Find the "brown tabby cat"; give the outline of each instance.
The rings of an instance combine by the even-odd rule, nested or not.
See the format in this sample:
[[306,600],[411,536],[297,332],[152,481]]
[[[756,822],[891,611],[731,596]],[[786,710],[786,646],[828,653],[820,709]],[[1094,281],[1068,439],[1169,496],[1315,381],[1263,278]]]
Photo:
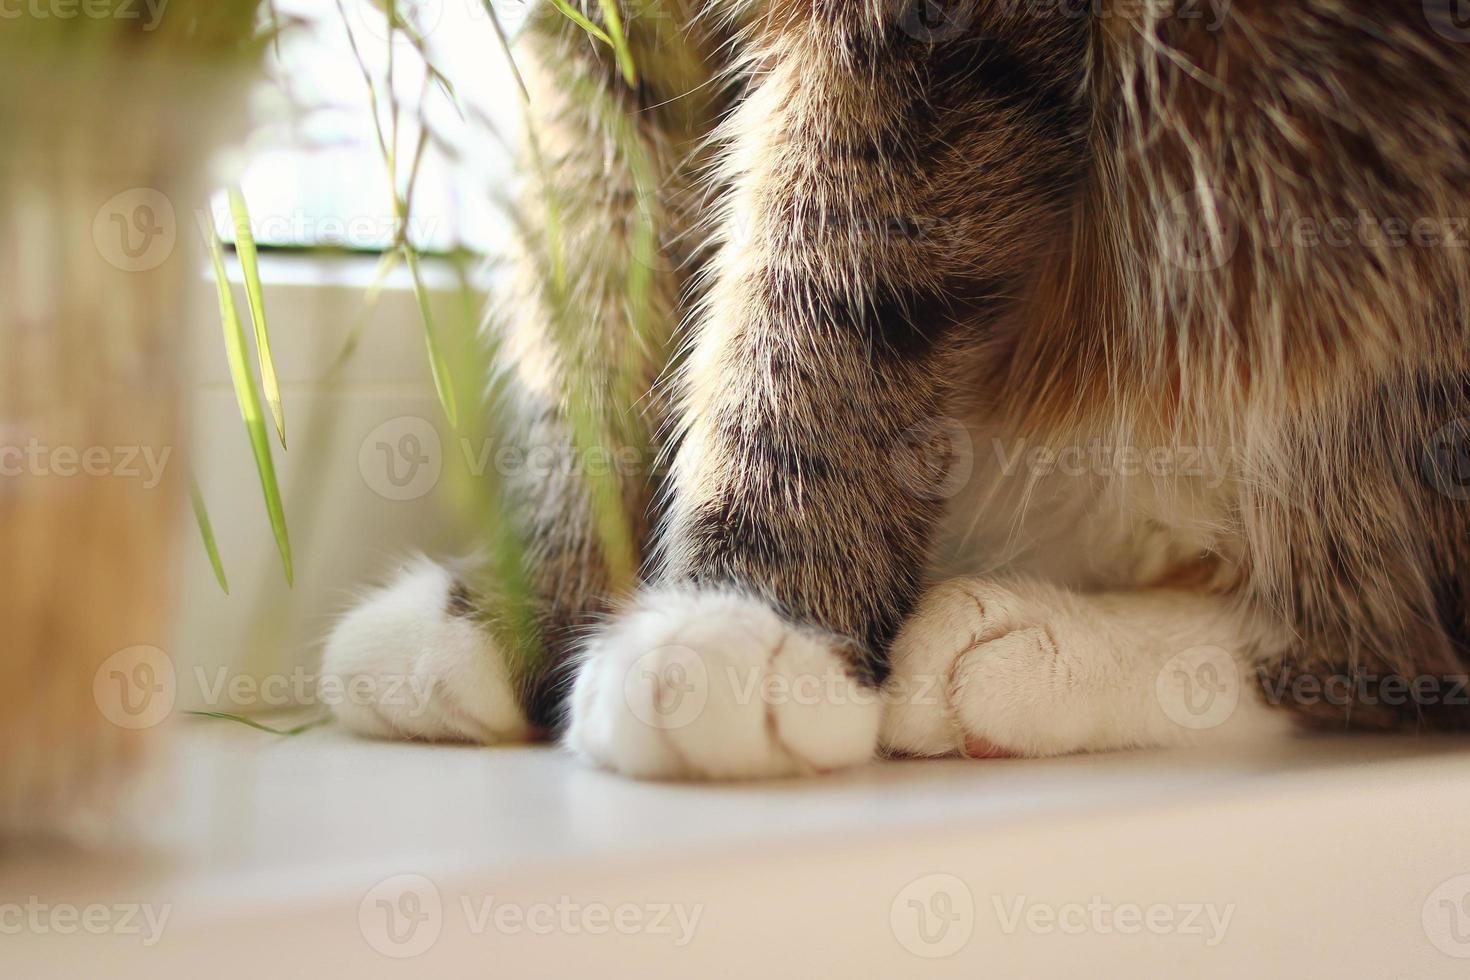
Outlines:
[[[1470,718],[1470,91],[1470,26],[1451,17],[1451,0],[781,0],[698,4],[625,2],[640,85],[627,87],[609,53],[555,13],[533,20],[535,126],[556,186],[584,190],[560,229],[594,325],[582,339],[586,363],[626,362],[635,332],[624,301],[638,211],[637,168],[653,162],[666,241],[651,295],[663,324],[688,321],[669,411],[612,411],[607,440],[634,447],[657,435],[673,460],[665,478],[623,473],[628,516],[646,544],[645,585],[630,597],[612,596],[585,482],[571,465],[526,487],[518,519],[529,529],[542,634],[555,655],[525,667],[499,653],[482,600],[445,568],[421,561],[346,617],[328,643],[325,671],[371,682],[402,674],[433,681],[430,698],[344,705],[342,721],[363,733],[490,742],[558,732],[578,754],[633,776],[738,778],[829,770],[889,754],[1036,755],[1178,743],[1274,730],[1294,715],[1341,727],[1459,728]],[[545,294],[529,260],[510,342],[529,443],[568,444]],[[533,193],[522,243],[527,257],[546,254]],[[664,356],[647,353],[640,377],[657,391]]]

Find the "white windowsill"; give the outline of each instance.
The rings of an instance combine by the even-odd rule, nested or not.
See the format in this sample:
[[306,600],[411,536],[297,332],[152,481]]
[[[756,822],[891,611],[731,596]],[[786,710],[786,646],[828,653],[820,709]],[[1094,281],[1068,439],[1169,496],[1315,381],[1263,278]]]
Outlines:
[[[1467,740],[1303,739],[1225,752],[1124,754],[1043,761],[890,762],[836,777],[745,785],[639,784],[585,768],[552,748],[476,749],[357,741],[328,729],[285,740],[222,723],[185,725],[147,855],[22,858],[0,873],[0,894],[171,906],[162,940],[145,950],[136,936],[6,936],[7,975],[26,978],[240,977],[729,976],[924,976],[1459,977],[1465,964],[1433,947],[1425,932],[1426,900],[1442,881],[1470,871],[1470,757]],[[476,931],[473,912],[489,898],[514,905],[680,904],[702,910],[691,942],[678,948],[663,934]],[[1020,899],[1053,908],[1093,902],[1233,907],[1221,941],[1193,933],[1004,930],[1001,913]],[[951,958],[930,960],[901,941],[912,883],[936,874],[957,878],[973,901],[973,934]],[[375,951],[377,899],[402,887],[404,874],[427,877],[442,903],[439,937],[423,955],[400,961]]]

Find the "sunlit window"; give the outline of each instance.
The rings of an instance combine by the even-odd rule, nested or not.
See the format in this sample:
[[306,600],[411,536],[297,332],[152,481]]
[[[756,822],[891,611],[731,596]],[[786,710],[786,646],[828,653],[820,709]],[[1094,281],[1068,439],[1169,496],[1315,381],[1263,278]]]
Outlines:
[[[391,152],[398,188],[404,190],[418,155],[407,230],[408,240],[422,251],[435,252],[462,246],[481,251],[493,248],[506,224],[495,199],[506,191],[511,150],[520,133],[520,95],[484,0],[399,0],[395,8],[415,37],[400,29],[390,47],[385,10],[371,0],[275,0],[273,16],[282,29],[268,56],[268,79],[255,91],[251,110],[261,125],[258,137],[234,162],[257,242],[264,247],[380,251],[392,245],[397,228],[386,153]],[[495,9],[512,42],[528,11],[523,0],[497,0]],[[216,222],[226,240],[231,237],[226,204],[215,201]],[[428,71],[420,50],[427,52],[435,70]]]

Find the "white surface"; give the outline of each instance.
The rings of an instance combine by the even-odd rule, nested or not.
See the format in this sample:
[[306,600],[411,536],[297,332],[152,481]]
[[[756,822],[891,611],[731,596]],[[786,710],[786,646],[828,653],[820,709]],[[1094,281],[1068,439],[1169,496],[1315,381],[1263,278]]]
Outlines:
[[[475,749],[356,741],[328,729],[284,740],[221,722],[185,725],[145,846],[128,855],[12,854],[0,868],[0,902],[141,903],[170,912],[160,940],[148,948],[138,935],[60,935],[43,927],[0,936],[0,971],[7,977],[299,977],[744,976],[753,974],[859,976],[1252,976],[1463,977],[1470,973],[1470,928],[1469,875],[1470,741],[1301,739],[1222,754],[1154,753],[1033,761],[887,762],[834,778],[738,785],[639,784],[582,767],[554,748]],[[478,918],[487,900],[525,910],[542,903],[585,909],[645,906],[678,905],[699,920],[686,945],[657,930],[592,936],[576,916],[542,934]],[[1089,905],[1158,907],[1182,920],[1196,904],[1230,918],[1213,946],[1203,923],[1157,936],[1114,917],[1046,928],[1046,916]],[[413,959],[385,957],[382,901],[396,902],[405,886],[434,889],[441,909],[415,937],[433,944]],[[915,939],[917,909],[958,916],[937,946]],[[1007,932],[1001,926],[1018,904],[1037,919]]]

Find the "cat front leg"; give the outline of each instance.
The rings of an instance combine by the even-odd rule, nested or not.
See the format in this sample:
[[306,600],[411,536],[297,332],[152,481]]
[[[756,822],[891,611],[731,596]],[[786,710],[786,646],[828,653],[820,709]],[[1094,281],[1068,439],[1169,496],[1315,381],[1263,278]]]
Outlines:
[[[683,408],[654,584],[590,644],[573,690],[568,743],[580,754],[615,771],[652,778],[747,778],[820,772],[862,763],[875,753],[890,645],[921,593],[933,529],[943,504],[949,404],[958,355],[994,320],[1013,277],[1047,226],[1078,120],[1065,83],[1041,83],[1049,68],[1033,65],[1037,84],[1018,90],[1011,73],[1027,58],[1025,44],[999,45],[996,36],[1028,25],[966,23],[964,30],[939,36],[914,29],[897,4],[777,4],[756,47],[758,79],[733,120],[719,254],[681,378]],[[950,130],[961,118],[984,136]]]
[[894,667],[882,737],[885,750],[902,755],[1045,756],[1120,749],[1165,747],[1282,734],[1292,727],[1286,714],[1268,705],[1255,666],[1273,660],[1286,646],[1284,632],[1222,596],[1163,589],[1081,594],[1038,581],[974,578],[946,581],[927,593],[893,648]]

